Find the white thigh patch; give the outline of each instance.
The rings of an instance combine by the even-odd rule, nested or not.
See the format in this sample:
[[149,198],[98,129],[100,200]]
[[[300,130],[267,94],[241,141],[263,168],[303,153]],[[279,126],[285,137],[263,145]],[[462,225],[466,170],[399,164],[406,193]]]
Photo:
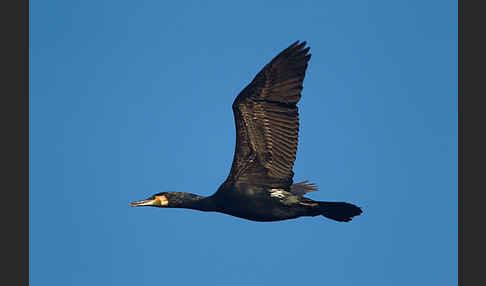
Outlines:
[[285,198],[285,191],[281,189],[271,189],[270,192],[270,196],[272,197],[276,197],[281,199]]

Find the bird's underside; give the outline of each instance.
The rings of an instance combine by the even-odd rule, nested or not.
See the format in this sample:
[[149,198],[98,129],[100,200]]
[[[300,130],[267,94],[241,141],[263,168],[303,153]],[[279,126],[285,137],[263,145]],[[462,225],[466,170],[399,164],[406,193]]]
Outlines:
[[361,214],[361,209],[354,205],[342,202],[319,202],[303,197],[306,193],[317,190],[315,185],[304,182],[293,184],[293,168],[297,150],[299,130],[299,114],[297,104],[301,98],[304,77],[311,55],[305,42],[295,42],[269,62],[238,95],[232,105],[236,130],[236,145],[231,169],[227,178],[212,196],[203,197],[188,193],[172,192],[159,193],[146,200],[132,203],[132,206],[150,206],[187,208],[205,211],[215,211],[246,219],[258,221],[275,221],[296,218],[302,216],[312,216],[321,215],[337,221],[349,221],[354,216]]
[[244,183],[240,183],[236,185],[227,185],[223,184],[213,196],[216,202],[223,202],[223,204],[216,206],[217,211],[234,216],[255,221],[277,221],[298,218],[298,217],[323,215],[325,217],[338,221],[350,221],[352,217],[362,213],[361,209],[355,205],[343,202],[327,202],[315,201],[304,196],[307,192],[317,191],[317,187],[306,181],[291,185],[289,190],[253,185]]

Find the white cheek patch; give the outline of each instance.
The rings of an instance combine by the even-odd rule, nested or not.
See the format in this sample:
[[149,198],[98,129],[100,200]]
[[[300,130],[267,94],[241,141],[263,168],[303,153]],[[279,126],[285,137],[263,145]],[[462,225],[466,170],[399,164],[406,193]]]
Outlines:
[[276,197],[280,199],[286,198],[285,197],[285,195],[284,190],[278,189],[271,189],[270,192],[271,192],[270,195],[272,197]]
[[160,205],[162,206],[166,206],[168,205],[168,201],[166,197],[164,196],[159,196],[156,198],[160,201]]

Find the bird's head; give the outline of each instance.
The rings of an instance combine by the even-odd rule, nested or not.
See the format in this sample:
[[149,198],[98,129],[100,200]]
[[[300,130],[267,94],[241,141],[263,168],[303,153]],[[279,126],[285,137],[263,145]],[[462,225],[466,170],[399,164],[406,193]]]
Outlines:
[[155,194],[147,199],[133,202],[129,205],[133,207],[140,206],[150,206],[154,207],[175,208],[189,208],[193,207],[193,203],[196,203],[202,199],[203,197],[194,194],[182,192],[164,192]]
[[161,192],[163,193],[158,193],[144,200],[132,202],[129,206],[136,207],[144,206],[159,207],[169,207],[169,201],[171,197],[170,193],[168,192]]

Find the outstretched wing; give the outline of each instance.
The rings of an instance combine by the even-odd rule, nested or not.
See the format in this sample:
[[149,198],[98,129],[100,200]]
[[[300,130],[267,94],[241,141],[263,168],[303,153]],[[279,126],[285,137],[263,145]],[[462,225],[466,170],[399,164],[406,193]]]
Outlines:
[[299,122],[297,102],[300,100],[303,87],[303,82],[308,62],[311,56],[308,52],[310,48],[304,48],[306,43],[297,41],[279,54],[259,72],[250,84],[241,91],[234,101],[232,106],[236,125],[236,147],[231,170],[226,182],[237,183],[237,182],[266,185],[275,188],[289,189],[293,179],[293,167],[296,156],[298,142]]

